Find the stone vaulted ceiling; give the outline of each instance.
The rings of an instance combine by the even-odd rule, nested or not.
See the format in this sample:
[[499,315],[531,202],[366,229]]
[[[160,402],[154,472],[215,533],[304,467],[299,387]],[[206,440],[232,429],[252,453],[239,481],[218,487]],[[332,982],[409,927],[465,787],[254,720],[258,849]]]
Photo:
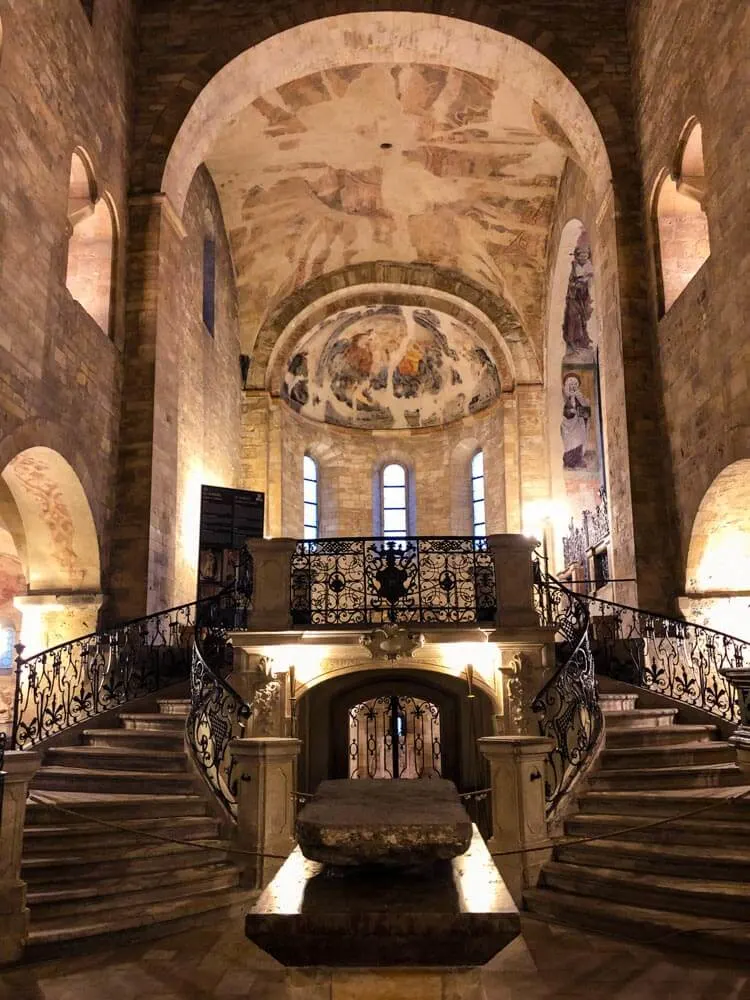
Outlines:
[[311,279],[350,264],[376,260],[429,263],[461,272],[514,305],[533,341],[539,344],[546,245],[558,183],[569,147],[566,136],[536,102],[488,78],[443,66],[360,64],[303,77],[252,102],[223,133],[206,161],[218,188],[231,241],[240,291],[243,346],[250,352],[258,330],[274,306]]

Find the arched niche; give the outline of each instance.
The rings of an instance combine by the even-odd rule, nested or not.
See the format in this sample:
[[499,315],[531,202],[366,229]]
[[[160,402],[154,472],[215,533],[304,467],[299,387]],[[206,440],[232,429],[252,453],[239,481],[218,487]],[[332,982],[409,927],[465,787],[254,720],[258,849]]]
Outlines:
[[688,595],[734,595],[744,593],[750,594],[750,458],[735,462],[720,472],[704,495],[693,524],[686,568],[686,590]]
[[684,128],[672,173],[663,174],[657,185],[654,204],[661,312],[667,312],[710,255],[710,245],[708,221],[705,211],[706,184],[701,124],[692,119]]
[[109,334],[116,237],[116,220],[113,205],[107,195],[99,196],[90,160],[80,148],[72,154],[68,201],[68,220],[70,228],[66,275],[66,285],[71,295],[96,322],[103,332]]

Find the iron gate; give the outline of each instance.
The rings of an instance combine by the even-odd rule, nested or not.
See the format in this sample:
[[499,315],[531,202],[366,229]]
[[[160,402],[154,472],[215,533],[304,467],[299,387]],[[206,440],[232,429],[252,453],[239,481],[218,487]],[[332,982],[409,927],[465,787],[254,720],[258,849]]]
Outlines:
[[349,728],[349,778],[420,778],[441,777],[440,713],[436,705],[426,700],[408,695],[381,695],[353,706],[348,710]]

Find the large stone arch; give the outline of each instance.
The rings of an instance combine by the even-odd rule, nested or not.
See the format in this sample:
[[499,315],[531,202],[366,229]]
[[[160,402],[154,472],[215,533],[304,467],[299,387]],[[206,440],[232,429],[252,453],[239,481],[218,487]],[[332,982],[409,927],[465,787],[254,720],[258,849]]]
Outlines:
[[[330,48],[338,65],[351,43],[368,46],[368,61],[375,53],[373,21],[383,25],[389,38],[404,37],[398,57],[427,56],[419,47],[438,34],[439,22],[450,22],[466,41],[463,53],[458,44],[438,45],[435,54],[454,66],[460,57],[469,72],[484,72],[481,57],[482,42],[497,45],[499,40],[515,55],[526,49],[526,59],[546,68],[539,92],[548,98],[563,81],[568,91],[566,98],[587,121],[586,129],[605,136],[608,147],[619,153],[626,147],[620,113],[602,81],[600,65],[592,60],[585,41],[557,36],[547,20],[535,24],[531,18],[464,0],[452,9],[450,18],[432,13],[430,0],[413,0],[410,11],[364,11],[359,3],[346,4],[335,18],[328,17],[330,9],[320,0],[303,8],[296,4],[263,20],[252,17],[253,12],[238,10],[231,29],[222,32],[220,43],[205,51],[192,53],[192,64],[186,72],[184,52],[180,46],[180,70],[164,68],[160,78],[174,80],[171,93],[156,101],[151,88],[144,88],[139,114],[144,140],[134,159],[133,185],[136,190],[165,190],[180,206],[180,195],[170,190],[175,176],[165,166],[169,157],[175,165],[174,150],[179,134],[184,132],[185,148],[196,136],[188,122],[190,118],[200,131],[208,124],[209,106],[223,103],[219,92],[214,100],[209,93],[224,70],[239,71],[238,61],[265,42],[273,64],[260,70],[267,75],[264,89],[275,86],[271,79],[281,72],[298,76],[307,72],[311,57],[321,69],[320,54]],[[506,52],[496,58],[494,69],[523,76],[519,63]],[[194,149],[195,167],[203,160],[203,146]],[[280,43],[293,46],[277,52]],[[563,112],[562,123],[572,116]],[[393,45],[387,59],[394,59]],[[206,35],[214,25],[207,22]]]

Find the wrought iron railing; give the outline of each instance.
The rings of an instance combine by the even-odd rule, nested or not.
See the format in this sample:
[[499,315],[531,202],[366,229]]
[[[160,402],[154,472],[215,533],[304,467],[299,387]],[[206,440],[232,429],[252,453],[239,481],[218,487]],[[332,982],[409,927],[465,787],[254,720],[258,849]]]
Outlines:
[[450,537],[408,537],[401,539],[369,538],[320,539],[299,542],[292,559],[291,576],[291,608],[293,622],[298,625],[334,625],[338,626],[391,623],[477,623],[493,621],[495,615],[496,599],[494,566],[486,538]]
[[603,719],[598,699],[598,691],[589,634],[590,615],[586,601],[551,578],[538,575],[536,587],[537,607],[542,625],[554,628],[558,640],[556,647],[558,668],[533,701],[533,711],[540,714],[540,732],[556,742],[548,755],[545,779],[545,793],[548,814],[552,814],[575,781],[592,761],[603,733]]
[[569,523],[567,535],[562,538],[563,558],[566,567],[577,564],[585,568],[588,551],[602,544],[609,536],[610,530],[608,504],[606,487],[602,486],[599,490],[600,501],[593,510],[583,510],[581,525],[577,526],[572,516]]
[[230,740],[244,736],[246,725],[252,714],[251,707],[222,675],[228,665],[226,654],[231,649],[226,642],[224,629],[221,625],[209,624],[200,627],[193,643],[191,670],[191,705],[186,724],[186,735],[193,759],[205,781],[233,820],[237,819],[236,781],[233,775],[233,760],[229,750]]
[[580,594],[588,607],[591,620],[591,639],[597,672],[645,689],[706,712],[728,722],[739,723],[741,718],[740,693],[727,679],[734,671],[750,667],[750,643],[700,625]]

